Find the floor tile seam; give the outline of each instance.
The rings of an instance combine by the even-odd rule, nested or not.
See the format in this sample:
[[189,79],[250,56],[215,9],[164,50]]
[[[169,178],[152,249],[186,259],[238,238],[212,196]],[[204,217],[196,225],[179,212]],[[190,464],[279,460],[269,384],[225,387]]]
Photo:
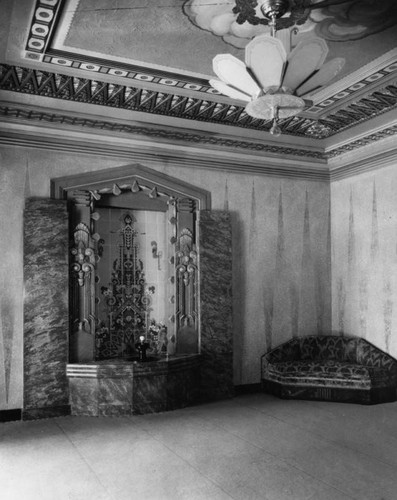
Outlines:
[[375,460],[374,456],[359,450],[325,437],[322,435],[300,426],[296,424],[292,424],[284,419],[280,418],[259,409],[243,405],[245,407],[257,411],[257,412],[272,418],[285,424],[292,428],[296,428],[308,434],[317,438],[326,443],[330,443],[335,446],[339,448],[348,450],[363,456],[384,465],[389,467],[393,470],[396,470],[397,465],[377,458]]
[[117,500],[113,495],[103,483],[101,479],[97,474],[88,461],[75,444],[71,439],[66,431],[57,423],[57,425],[75,450],[82,460],[93,474],[96,479],[101,486],[104,490],[107,495],[113,500]]
[[[348,493],[342,490],[327,482],[313,476],[306,471],[300,468],[293,463],[282,457],[280,457],[264,449],[263,447],[251,442],[243,437],[236,434],[216,423],[212,423],[212,425],[222,430],[236,438],[260,450],[266,454],[273,459],[280,461],[297,470],[301,473],[307,476],[313,480],[317,483],[322,484],[330,488],[339,492],[352,500],[363,500],[352,496]],[[198,472],[205,477],[218,486],[224,491],[226,491],[214,481],[201,472],[201,471],[187,460],[172,449],[166,444],[148,431],[152,436],[153,438],[157,440],[173,453],[187,463]],[[198,415],[197,417],[203,421],[203,422],[207,423],[206,419]],[[229,494],[228,492],[225,493]]]
[[178,453],[157,437],[149,431],[147,431],[151,436],[152,438],[158,442],[176,456],[184,462],[201,476],[205,478],[218,488],[224,493],[228,495],[233,500],[238,500],[234,497],[219,484],[214,480],[205,474],[201,472],[198,468],[191,463],[185,458]]
[[295,464],[284,458],[276,455],[263,448],[263,447],[252,442],[243,437],[228,430],[217,424],[213,424],[218,427],[237,438],[249,444],[262,451],[268,455],[272,458],[280,461],[285,463],[289,466],[297,470],[301,473],[307,476],[316,482],[324,485],[328,487],[341,493],[352,500],[363,500],[360,498],[351,496],[350,494],[338,488],[331,484],[312,475],[303,469],[299,467]]

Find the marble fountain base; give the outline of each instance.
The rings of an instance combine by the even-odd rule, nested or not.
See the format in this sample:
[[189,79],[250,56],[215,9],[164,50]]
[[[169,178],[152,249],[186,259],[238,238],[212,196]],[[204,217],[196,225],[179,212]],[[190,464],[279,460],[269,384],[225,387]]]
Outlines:
[[105,360],[92,362],[84,364],[67,364],[67,376],[69,381],[70,401],[72,415],[87,416],[117,416],[149,413],[173,410],[197,403],[199,399],[200,383],[200,354],[192,354],[188,355],[179,355],[146,362],[118,360]]

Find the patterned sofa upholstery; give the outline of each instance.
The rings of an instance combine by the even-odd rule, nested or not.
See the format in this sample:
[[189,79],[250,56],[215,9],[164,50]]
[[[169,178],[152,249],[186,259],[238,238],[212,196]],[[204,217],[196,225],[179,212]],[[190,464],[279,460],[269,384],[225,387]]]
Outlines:
[[292,339],[262,356],[261,363],[261,376],[263,389],[282,398],[313,399],[370,404],[396,400],[397,376],[397,361],[393,358],[362,338],[342,336],[306,336]]

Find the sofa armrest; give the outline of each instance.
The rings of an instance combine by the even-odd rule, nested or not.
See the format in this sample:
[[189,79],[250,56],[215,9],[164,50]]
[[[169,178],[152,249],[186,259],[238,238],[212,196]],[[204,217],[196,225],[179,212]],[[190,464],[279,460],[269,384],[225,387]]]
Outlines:
[[298,339],[293,339],[272,350],[262,356],[262,357],[266,362],[271,364],[280,362],[289,361],[295,361],[300,359],[300,347]]

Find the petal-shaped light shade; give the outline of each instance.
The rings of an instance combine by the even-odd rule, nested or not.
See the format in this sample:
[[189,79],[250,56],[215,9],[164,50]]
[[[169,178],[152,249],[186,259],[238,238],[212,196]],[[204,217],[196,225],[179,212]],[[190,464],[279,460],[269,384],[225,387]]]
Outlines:
[[310,92],[315,89],[320,87],[326,84],[336,76],[340,72],[343,67],[345,63],[345,58],[334,58],[326,63],[310,78],[297,89],[296,93],[299,97]]
[[290,54],[288,58],[288,65],[282,85],[294,91],[300,85],[315,71],[321,67],[327,57],[328,49],[326,42],[320,38],[312,38],[300,42]]
[[209,81],[209,83],[213,88],[217,90],[223,94],[228,96],[234,99],[242,100],[246,102],[248,102],[252,99],[248,95],[235,89],[235,88],[231,87],[222,81],[213,79]]
[[213,69],[217,76],[224,82],[242,91],[251,96],[255,96],[259,94],[260,90],[258,86],[248,73],[244,63],[230,54],[219,54],[213,58]]
[[251,69],[257,80],[265,91],[270,87],[277,87],[281,86],[281,81],[287,56],[285,49],[282,43],[279,39],[273,38],[268,35],[261,35],[256,37],[246,46],[245,57],[246,65]]

